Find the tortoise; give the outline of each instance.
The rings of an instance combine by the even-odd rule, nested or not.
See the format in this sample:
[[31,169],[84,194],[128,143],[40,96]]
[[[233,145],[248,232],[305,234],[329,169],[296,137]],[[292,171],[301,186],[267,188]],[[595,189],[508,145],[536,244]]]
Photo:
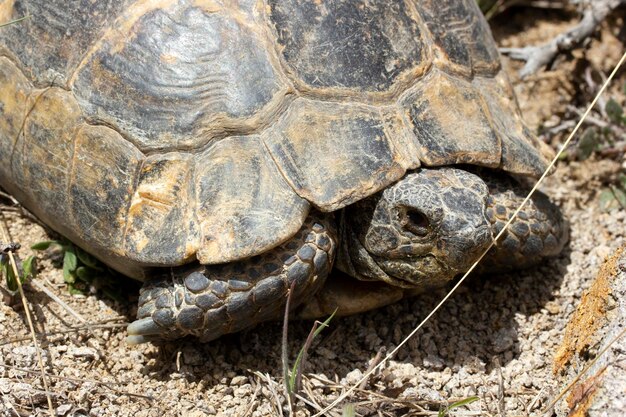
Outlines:
[[[102,1],[16,0],[0,2],[0,22],[28,15],[31,19],[0,29],[0,185],[49,226],[118,271],[143,282],[136,321],[128,327],[128,343],[195,335],[205,341],[281,316],[287,292],[300,317],[320,316],[338,308],[342,315],[364,311],[443,284],[466,270],[489,245],[526,193],[526,178],[537,178],[548,166],[553,152],[526,127],[490,31],[474,0],[431,0],[394,2],[379,0]],[[489,255],[486,270],[516,269],[560,253],[568,235],[560,210],[540,192],[532,199]],[[333,267],[343,272],[328,277]]]

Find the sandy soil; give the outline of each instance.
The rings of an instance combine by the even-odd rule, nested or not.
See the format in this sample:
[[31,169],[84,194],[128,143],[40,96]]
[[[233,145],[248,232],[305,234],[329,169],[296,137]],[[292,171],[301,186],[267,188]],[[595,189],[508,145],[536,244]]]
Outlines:
[[[626,242],[626,210],[600,211],[598,192],[626,171],[621,157],[594,157],[582,162],[566,159],[542,188],[560,205],[571,223],[571,241],[561,256],[533,269],[499,276],[471,277],[425,327],[388,363],[343,404],[354,403],[356,415],[435,415],[441,404],[476,395],[480,400],[452,412],[459,415],[518,416],[539,413],[561,387],[555,385],[552,376],[553,356],[582,291],[589,286],[604,258]],[[53,405],[57,416],[260,416],[288,414],[282,386],[281,323],[270,323],[205,345],[188,339],[164,345],[126,346],[124,324],[134,318],[137,293],[131,293],[125,303],[114,302],[100,295],[70,296],[60,273],[48,259],[40,259],[38,280],[92,326],[92,330],[43,292],[28,285],[26,293],[33,312]],[[310,416],[359,379],[379,352],[392,351],[440,299],[444,292],[407,300],[363,315],[335,319],[311,348],[301,395],[306,399],[297,401],[297,415]],[[581,109],[592,95],[583,75],[586,67],[608,74],[624,49],[617,28],[624,27],[622,16],[605,23],[601,36],[591,41],[586,54],[576,50],[573,58],[557,61],[556,70],[521,81],[515,75],[521,64],[505,61],[529,124],[540,132],[565,122],[571,115],[568,104]],[[48,415],[46,395],[23,308],[0,303],[0,416]],[[493,21],[495,35],[501,46],[520,46],[543,41],[573,24],[575,17],[562,13],[518,10]],[[17,211],[3,210],[13,238],[23,244],[22,257],[29,255],[28,245],[48,238],[40,226]],[[289,326],[289,350],[292,361],[303,343],[312,323],[298,322]],[[626,80],[623,70],[608,94],[625,103],[621,89]],[[548,138],[555,147],[564,137],[565,132]],[[341,415],[341,406],[327,415]]]

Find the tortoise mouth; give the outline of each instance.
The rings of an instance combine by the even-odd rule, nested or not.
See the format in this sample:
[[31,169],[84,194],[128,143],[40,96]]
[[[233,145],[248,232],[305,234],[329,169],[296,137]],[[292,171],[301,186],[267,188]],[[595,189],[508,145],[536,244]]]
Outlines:
[[376,259],[375,261],[380,268],[384,271],[389,278],[389,283],[395,286],[406,288],[425,288],[437,286],[454,278],[457,272],[441,261],[433,254],[418,256],[401,259]]
[[340,242],[344,249],[339,252],[340,259],[337,266],[345,272],[362,281],[382,281],[395,287],[414,289],[419,288],[425,288],[439,285],[453,278],[458,272],[441,260],[433,253],[418,254],[414,252],[410,254],[403,250],[402,256],[373,255],[353,233],[348,233],[348,236],[344,235]]

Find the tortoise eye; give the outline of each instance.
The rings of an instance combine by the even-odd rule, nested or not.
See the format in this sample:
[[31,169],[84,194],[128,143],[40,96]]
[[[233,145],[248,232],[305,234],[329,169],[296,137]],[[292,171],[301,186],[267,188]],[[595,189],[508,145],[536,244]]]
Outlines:
[[426,236],[428,233],[430,224],[429,220],[425,214],[418,210],[413,208],[406,208],[403,218],[401,219],[401,223],[404,228],[417,236],[422,237]]

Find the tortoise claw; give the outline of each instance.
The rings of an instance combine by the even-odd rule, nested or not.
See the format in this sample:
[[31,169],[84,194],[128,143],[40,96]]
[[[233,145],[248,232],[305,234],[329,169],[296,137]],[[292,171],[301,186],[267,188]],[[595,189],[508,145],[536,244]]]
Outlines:
[[133,346],[142,344],[147,343],[153,340],[152,338],[141,336],[126,336],[125,341],[128,345]]
[[135,321],[130,324],[127,329],[128,336],[140,336],[153,335],[161,333],[162,329],[159,325],[155,323],[153,319],[148,317],[149,318],[143,318]]

